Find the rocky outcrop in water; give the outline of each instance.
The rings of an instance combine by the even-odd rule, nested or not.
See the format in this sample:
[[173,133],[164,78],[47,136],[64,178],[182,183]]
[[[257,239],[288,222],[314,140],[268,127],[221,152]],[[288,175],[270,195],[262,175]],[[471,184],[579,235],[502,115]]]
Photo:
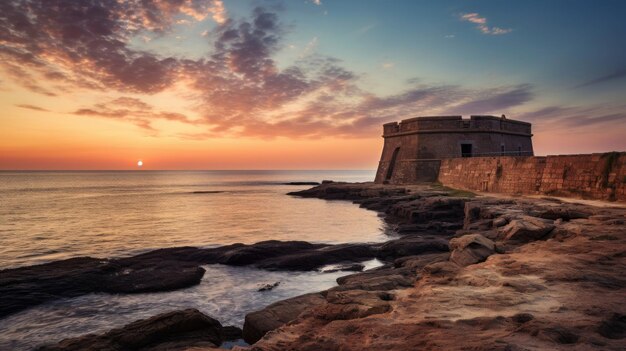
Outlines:
[[225,341],[234,340],[241,338],[241,329],[234,327],[224,327],[216,320],[203,314],[195,309],[190,309],[166,313],[131,323],[119,329],[114,329],[104,334],[98,335],[90,335],[64,340],[55,345],[42,346],[36,350],[41,351],[125,351],[129,350],[138,351],[166,351],[188,350],[193,347],[205,350],[210,350],[219,346]]

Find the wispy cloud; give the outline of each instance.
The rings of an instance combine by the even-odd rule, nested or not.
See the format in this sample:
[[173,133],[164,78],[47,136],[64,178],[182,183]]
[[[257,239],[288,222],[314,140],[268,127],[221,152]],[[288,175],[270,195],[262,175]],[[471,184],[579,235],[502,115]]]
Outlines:
[[364,34],[368,32],[377,26],[377,23],[371,23],[371,24],[364,26],[356,30],[356,33],[360,34]]
[[609,81],[618,80],[626,77],[626,69],[620,69],[622,70],[617,70],[608,74],[592,79],[577,86],[575,87],[577,88],[586,87],[607,82]]
[[[626,105],[592,105],[590,106],[551,106],[532,111],[519,114],[519,118],[537,124],[542,130],[571,130],[588,128],[593,126],[602,127],[611,124],[619,126],[626,125]],[[618,125],[614,122],[620,122]]]
[[322,1],[320,0],[311,0],[312,4],[313,2],[314,4],[319,6],[322,5]]
[[26,104],[16,104],[15,106],[20,108],[43,112],[50,112],[50,110],[34,105]]
[[300,58],[303,58],[308,56],[314,53],[319,45],[319,41],[318,37],[313,37],[304,47],[301,54],[300,53]]
[[485,17],[481,17],[478,13],[464,13],[459,16],[462,21],[466,21],[475,24],[477,29],[479,29],[483,34],[496,35],[501,35],[509,33],[513,30],[509,28],[503,28],[492,26],[491,27],[487,24],[487,20]]
[[147,130],[156,132],[157,130],[152,126],[152,122],[156,120],[166,120],[189,124],[196,124],[197,122],[189,119],[184,115],[179,113],[159,111],[152,106],[137,98],[121,97],[107,102],[97,104],[92,107],[79,109],[73,112],[74,115],[106,118],[131,122],[139,127]]

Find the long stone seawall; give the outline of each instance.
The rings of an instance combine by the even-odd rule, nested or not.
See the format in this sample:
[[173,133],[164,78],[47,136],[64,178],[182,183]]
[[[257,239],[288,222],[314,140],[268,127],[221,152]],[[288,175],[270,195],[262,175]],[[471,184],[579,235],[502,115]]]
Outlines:
[[442,184],[450,187],[469,190],[513,194],[540,194],[626,202],[626,152],[612,152],[601,154],[565,155],[538,157],[479,157],[442,159],[438,179]]

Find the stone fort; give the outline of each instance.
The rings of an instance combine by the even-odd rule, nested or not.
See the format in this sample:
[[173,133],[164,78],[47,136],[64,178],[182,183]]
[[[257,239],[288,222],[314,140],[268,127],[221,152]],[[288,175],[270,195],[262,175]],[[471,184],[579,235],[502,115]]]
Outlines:
[[626,152],[609,152],[601,154],[534,156],[530,123],[509,119],[504,116],[472,115],[468,120],[459,116],[417,117],[383,125],[384,146],[375,178],[375,183],[390,184],[407,184],[423,182],[439,182],[443,185],[466,190],[515,194],[538,194],[608,200],[626,201]]
[[417,117],[383,125],[384,146],[376,177],[376,182],[397,184],[421,181],[433,181],[437,180],[441,159],[460,157],[495,156],[513,155],[518,156],[533,156],[531,124],[524,122],[512,120],[505,117],[474,115],[467,119],[457,116]]

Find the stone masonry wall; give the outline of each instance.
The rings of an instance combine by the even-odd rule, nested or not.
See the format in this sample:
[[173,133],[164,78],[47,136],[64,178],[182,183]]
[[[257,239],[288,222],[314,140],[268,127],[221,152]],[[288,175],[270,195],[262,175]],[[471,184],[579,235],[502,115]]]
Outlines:
[[455,188],[478,191],[514,194],[542,194],[556,196],[563,196],[614,201],[626,201],[626,153],[611,152],[603,154],[569,155],[564,155],[540,157],[512,157],[506,156],[496,157],[451,158],[442,160],[438,180],[444,185]]

